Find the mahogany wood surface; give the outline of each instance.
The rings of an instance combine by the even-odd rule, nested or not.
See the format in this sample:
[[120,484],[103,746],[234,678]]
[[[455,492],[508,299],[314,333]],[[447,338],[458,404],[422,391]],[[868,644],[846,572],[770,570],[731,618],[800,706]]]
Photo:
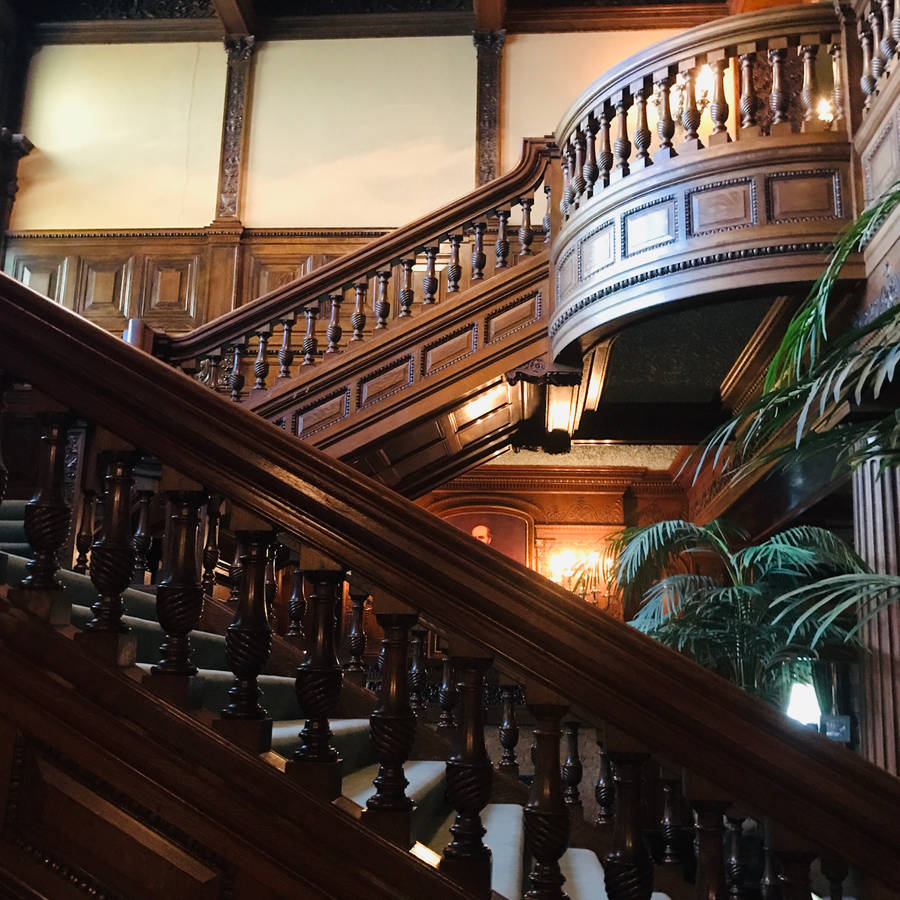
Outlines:
[[0,356],[6,369],[197,480],[364,574],[380,589],[418,608],[435,626],[451,633],[464,626],[467,636],[511,670],[573,699],[580,718],[608,720],[675,762],[692,767],[756,813],[764,813],[835,851],[887,884],[900,888],[900,834],[895,813],[900,804],[900,782],[824,737],[809,732],[727,682],[627,626],[591,609],[568,592],[495,552],[343,464],[312,449],[167,366],[3,276],[0,281]]

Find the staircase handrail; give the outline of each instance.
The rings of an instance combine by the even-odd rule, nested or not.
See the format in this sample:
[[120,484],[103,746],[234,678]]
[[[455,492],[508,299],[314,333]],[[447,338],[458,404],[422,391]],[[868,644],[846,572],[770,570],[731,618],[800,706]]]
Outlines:
[[313,272],[282,286],[255,300],[224,314],[183,336],[175,337],[157,336],[154,353],[174,364],[196,359],[256,332],[260,327],[278,320],[327,294],[338,291],[387,267],[402,257],[467,225],[476,219],[517,201],[537,187],[551,159],[558,155],[552,138],[525,138],[519,163],[509,172],[454,201],[374,240],[360,249],[327,263]]
[[490,549],[381,485],[202,386],[182,372],[125,343],[9,278],[0,274],[0,363],[3,369],[182,472],[366,576],[385,593],[419,610],[435,627],[464,635],[495,656],[504,668],[570,698],[577,709],[611,723],[672,761],[695,770],[753,812],[767,815],[840,855],[895,889],[900,889],[900,835],[895,814],[900,807],[900,781],[827,738],[809,731],[714,674],[592,607],[538,574]]

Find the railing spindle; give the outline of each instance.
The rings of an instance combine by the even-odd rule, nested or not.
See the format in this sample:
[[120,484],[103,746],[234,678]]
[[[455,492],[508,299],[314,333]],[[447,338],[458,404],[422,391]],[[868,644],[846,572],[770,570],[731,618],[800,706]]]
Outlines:
[[606,826],[613,825],[615,820],[615,789],[612,777],[609,756],[605,744],[598,734],[598,745],[600,746],[598,772],[594,793],[598,808],[594,821],[594,826]]
[[565,205],[564,214],[566,216],[570,215],[574,209],[575,201],[575,186],[574,182],[575,166],[575,151],[572,137],[566,143],[563,157],[564,173],[563,196]]
[[522,223],[518,232],[519,242],[519,256],[522,257],[533,255],[531,248],[533,240],[533,233],[531,221],[531,212],[533,204],[533,200],[529,198],[520,198],[519,201],[522,213]]
[[206,520],[206,533],[202,557],[203,571],[201,581],[204,597],[210,600],[214,599],[215,581],[215,572],[219,562],[219,546],[218,541],[222,499],[219,495],[211,493],[207,497]]
[[816,62],[818,51],[818,45],[809,44],[798,47],[798,53],[802,56],[803,74],[800,98],[803,108],[802,132],[822,130],[816,114],[816,105],[818,93],[818,85],[816,73]]
[[85,489],[83,493],[79,528],[76,537],[75,544],[77,552],[77,556],[73,570],[80,574],[86,574],[88,565],[88,553],[94,538],[94,521],[96,492],[91,489]]
[[790,132],[790,124],[787,117],[789,98],[783,83],[783,70],[787,51],[785,47],[769,48],[768,57],[772,72],[771,91],[769,100],[772,113],[772,120],[770,130],[770,134]]
[[270,367],[267,359],[268,341],[272,329],[270,324],[258,331],[257,335],[258,343],[258,350],[253,369],[255,377],[254,390],[265,390]]
[[732,142],[727,129],[727,121],[730,110],[726,99],[724,85],[724,75],[728,62],[723,53],[720,57],[714,58],[710,55],[709,62],[713,75],[713,88],[710,106],[710,114],[713,125],[713,129],[709,142],[710,146]]
[[376,274],[376,299],[373,305],[373,312],[376,321],[375,329],[379,330],[387,327],[387,323],[391,309],[388,291],[391,274],[390,268],[383,270],[379,270]]
[[233,358],[232,367],[228,379],[228,386],[232,401],[237,402],[241,399],[241,394],[245,381],[244,376],[241,371],[241,361],[243,353],[247,346],[240,341],[236,341],[232,346]]
[[598,162],[599,171],[598,182],[603,187],[609,186],[614,158],[611,146],[611,129],[609,113],[605,102],[601,107],[598,119],[598,128],[600,139],[599,143]]
[[483,279],[484,268],[486,264],[486,256],[483,248],[484,236],[487,226],[485,222],[477,222],[473,224],[473,232],[474,236],[472,256],[472,281],[477,281]]
[[896,49],[900,52],[900,3],[898,0],[894,0],[894,4],[893,17],[891,21],[891,34],[894,40]]
[[596,135],[598,128],[598,124],[593,114],[589,114],[582,125],[586,141],[586,149],[583,170],[583,176],[586,186],[586,194],[588,199],[593,197],[594,188],[599,174],[596,151]]
[[291,374],[290,369],[295,357],[295,353],[292,346],[292,331],[295,320],[295,315],[293,313],[279,320],[282,327],[282,343],[277,356],[279,364],[279,369],[278,378],[282,379],[289,378]]
[[350,342],[358,342],[364,340],[364,331],[367,323],[366,306],[366,301],[368,289],[368,283],[365,279],[360,279],[353,284],[354,294],[354,308],[350,320],[352,331]]
[[415,258],[406,258],[400,260],[401,270],[401,275],[400,288],[398,294],[399,318],[407,317],[411,316],[411,308],[414,301],[413,274],[413,270],[415,263]]
[[870,8],[867,18],[871,29],[872,39],[871,71],[876,83],[886,69],[889,58],[885,56],[883,48],[882,22],[880,12],[877,8]]
[[343,300],[343,295],[339,292],[328,295],[330,303],[330,320],[326,330],[326,337],[328,341],[325,354],[332,354],[340,352],[340,342],[343,335],[343,331],[340,321],[340,312]]
[[448,239],[450,250],[449,262],[447,268],[447,289],[448,293],[453,293],[459,291],[459,282],[462,275],[462,267],[460,264],[460,248],[463,238],[463,234],[450,234]]
[[682,73],[684,77],[684,107],[682,113],[682,123],[685,133],[685,138],[679,146],[679,153],[699,150],[704,146],[698,136],[698,130],[702,116],[697,106],[696,95],[696,85],[697,69],[693,59],[687,65],[683,64]]
[[681,856],[679,851],[681,820],[677,800],[681,779],[680,774],[663,767],[660,774],[660,781],[663,793],[663,809],[660,824],[660,829],[663,842],[662,855],[663,864],[680,864]]
[[516,747],[518,743],[520,734],[517,722],[514,702],[517,690],[515,685],[501,685],[502,715],[499,727],[499,741],[503,751],[501,760],[498,765],[499,770],[508,772],[516,777],[519,773],[519,766],[516,754]]
[[154,495],[154,490],[137,490],[138,504],[138,522],[132,538],[132,543],[134,558],[134,565],[131,580],[131,584],[140,585],[145,584],[145,576],[148,566],[147,556],[151,545],[151,536],[148,531],[149,521],[149,508]]
[[857,21],[857,33],[862,53],[860,86],[865,96],[864,109],[868,110],[876,85],[876,79],[873,75],[872,68],[872,54],[869,31],[865,23],[865,16],[860,15]]
[[306,319],[306,329],[302,344],[304,357],[302,362],[302,366],[310,366],[315,364],[318,351],[317,320],[319,312],[318,303],[307,306],[303,309]]
[[545,211],[542,223],[544,243],[549,244],[552,238],[552,217],[551,213],[552,195],[552,186],[546,183],[544,186],[545,204]]
[[757,52],[753,51],[739,55],[741,84],[739,105],[741,113],[741,129],[748,129],[757,125],[757,100],[753,78],[753,70]]
[[365,679],[366,667],[363,655],[366,647],[366,636],[363,624],[365,605],[369,595],[368,591],[355,589],[351,580],[350,592],[351,610],[351,619],[348,639],[349,659],[344,665],[345,676],[357,683],[362,684]]
[[496,269],[502,269],[508,267],[508,258],[510,250],[510,245],[507,236],[507,227],[510,214],[510,210],[506,209],[497,209],[498,226],[497,239],[495,244],[496,256]]
[[616,181],[628,176],[630,172],[629,159],[631,152],[631,143],[628,136],[627,114],[631,104],[632,98],[626,91],[622,90],[614,95],[612,102],[616,111],[617,132],[613,147],[615,166],[610,175],[610,181]]
[[587,185],[584,173],[584,168],[586,144],[586,139],[584,134],[580,127],[575,130],[573,139],[574,143],[574,167],[571,177],[571,181],[573,189],[573,206],[577,209]]
[[580,758],[578,743],[579,731],[581,723],[576,721],[564,723],[563,730],[566,747],[566,758],[562,766],[561,773],[564,790],[564,800],[567,807],[574,815],[581,816],[582,804],[580,797],[579,788],[583,775],[583,766]]
[[727,816],[725,820],[726,836],[726,851],[725,869],[729,900],[743,900],[744,894],[745,869],[742,856],[741,843],[744,816]]
[[634,132],[634,142],[636,150],[635,160],[631,164],[632,169],[641,169],[649,167],[653,164],[649,151],[652,136],[647,119],[647,99],[650,92],[649,79],[643,79],[630,88],[637,107],[637,119]]
[[407,674],[408,682],[408,690],[411,708],[417,717],[427,715],[427,676],[425,668],[425,640],[427,632],[421,629],[416,629],[411,632],[410,639],[410,666]]
[[897,39],[892,33],[891,0],[881,0],[882,24],[882,49],[884,57],[888,63],[897,49],[898,45]]
[[453,713],[459,699],[459,695],[456,684],[456,676],[453,670],[453,662],[450,656],[445,655],[442,661],[442,679],[438,695],[440,712],[437,728],[438,733],[451,736],[456,733],[457,723]]
[[[840,44],[832,44],[829,51],[832,61],[833,92],[834,120],[835,127],[844,120],[844,108],[845,98],[844,76],[842,56],[842,48]],[[900,2],[897,3],[898,9],[900,9]]]
[[307,601],[304,591],[304,576],[300,563],[299,553],[292,550],[290,555],[291,577],[291,592],[288,604],[288,628],[285,636],[293,643],[299,645],[305,644],[306,636],[303,626],[303,622],[307,609]]
[[655,84],[657,92],[659,117],[657,127],[657,131],[659,139],[659,147],[653,158],[658,161],[672,158],[678,155],[672,143],[675,131],[675,123],[672,116],[670,93],[673,79],[668,69],[664,69],[660,72],[655,73]]
[[426,262],[426,267],[425,274],[423,278],[423,305],[429,305],[434,304],[437,300],[436,294],[439,288],[439,282],[436,272],[436,259],[440,248],[436,246],[424,247]]

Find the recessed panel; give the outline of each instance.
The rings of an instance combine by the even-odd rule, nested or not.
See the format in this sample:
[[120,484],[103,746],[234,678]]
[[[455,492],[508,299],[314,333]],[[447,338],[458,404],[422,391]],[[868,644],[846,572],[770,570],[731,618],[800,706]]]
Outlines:
[[580,250],[581,254],[580,280],[582,281],[615,262],[615,231],[611,220],[587,235],[581,242]]
[[434,373],[465,358],[475,352],[477,348],[477,326],[474,322],[443,336],[425,345],[422,360],[422,375],[426,376]]
[[366,376],[360,380],[358,403],[359,408],[364,408],[381,401],[412,384],[414,375],[413,368],[413,355],[410,354],[396,360]]
[[65,291],[65,284],[67,269],[67,262],[66,258],[28,257],[19,256],[15,259],[12,272],[13,277],[33,290],[57,302],[62,302]]
[[866,201],[871,200],[881,195],[897,175],[900,170],[900,127],[892,118],[873,141],[863,157],[863,166],[865,177]]
[[688,202],[689,218],[689,233],[693,235],[745,227],[755,224],[755,213],[752,192],[752,184],[750,180],[740,183],[702,189],[690,193]]
[[839,177],[835,171],[829,170],[820,172],[788,174],[777,176],[770,176],[767,181],[769,219],[773,223],[779,223],[834,218],[842,216]]
[[127,319],[131,292],[134,261],[133,257],[103,260],[82,258],[79,263],[77,280],[75,290],[75,310],[103,327],[121,327]]
[[571,249],[560,261],[557,268],[557,302],[560,303],[574,289],[577,284],[577,259],[575,249]]
[[481,418],[458,431],[458,438],[461,446],[464,447],[483,438],[493,432],[508,426],[511,420],[511,406],[508,404],[488,415]]
[[473,422],[496,411],[496,410],[509,404],[509,391],[506,384],[501,383],[472,397],[452,412],[454,427],[457,431],[462,431]]
[[677,235],[676,212],[676,203],[674,197],[668,197],[647,206],[627,213],[622,221],[624,255],[629,256],[675,241]]
[[488,315],[485,320],[485,343],[489,344],[500,341],[517,331],[530,325],[539,320],[541,316],[541,291],[534,291],[515,300]]
[[144,286],[141,316],[151,325],[166,330],[185,330],[193,327],[197,297],[199,266],[199,258],[194,256],[180,258],[158,257],[147,257],[144,277]]
[[298,409],[294,414],[293,431],[298,437],[306,438],[327,428],[344,419],[349,415],[350,397],[350,387],[341,390]]

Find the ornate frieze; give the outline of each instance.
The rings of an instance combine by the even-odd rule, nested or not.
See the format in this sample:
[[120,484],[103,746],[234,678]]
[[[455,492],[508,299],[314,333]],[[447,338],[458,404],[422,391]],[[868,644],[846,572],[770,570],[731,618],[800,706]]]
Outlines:
[[251,63],[255,43],[254,36],[227,37],[224,42],[228,61],[225,105],[216,218],[238,219],[240,215],[240,196],[244,147],[245,142],[244,131],[248,106]]
[[485,184],[498,176],[498,142],[501,62],[506,31],[474,32],[473,37],[477,55],[476,140],[476,180],[478,185]]

